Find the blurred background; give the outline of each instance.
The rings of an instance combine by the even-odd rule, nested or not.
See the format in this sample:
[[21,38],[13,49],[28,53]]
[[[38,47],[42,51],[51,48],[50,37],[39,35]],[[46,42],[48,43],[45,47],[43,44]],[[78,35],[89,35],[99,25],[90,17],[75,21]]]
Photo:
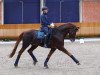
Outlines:
[[43,6],[47,6],[49,9],[48,18],[49,16],[50,21],[54,22],[57,26],[64,24],[62,23],[66,23],[70,22],[73,23],[78,26],[80,27],[80,29],[77,35],[79,36],[86,37],[99,37],[100,35],[100,0],[0,0],[0,38],[17,38],[20,33],[27,30],[32,29],[39,29],[40,27],[40,21],[41,9]]

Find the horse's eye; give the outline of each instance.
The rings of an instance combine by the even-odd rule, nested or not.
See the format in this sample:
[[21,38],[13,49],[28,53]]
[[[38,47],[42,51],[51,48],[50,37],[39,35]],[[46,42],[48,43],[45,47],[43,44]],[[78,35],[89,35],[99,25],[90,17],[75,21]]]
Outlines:
[[76,29],[78,32],[79,28],[79,27],[77,27]]

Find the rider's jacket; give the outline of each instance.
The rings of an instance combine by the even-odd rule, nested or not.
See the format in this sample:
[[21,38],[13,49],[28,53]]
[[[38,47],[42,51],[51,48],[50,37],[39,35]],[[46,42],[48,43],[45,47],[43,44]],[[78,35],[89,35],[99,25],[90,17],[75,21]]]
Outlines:
[[41,15],[41,23],[42,27],[49,27],[47,26],[51,24],[52,23],[48,20],[47,15],[48,14],[44,13]]

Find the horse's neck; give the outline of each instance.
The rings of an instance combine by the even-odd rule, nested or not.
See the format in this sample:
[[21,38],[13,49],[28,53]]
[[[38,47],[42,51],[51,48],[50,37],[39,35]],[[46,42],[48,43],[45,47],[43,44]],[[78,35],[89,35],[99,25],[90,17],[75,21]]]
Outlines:
[[66,37],[67,33],[68,35],[69,26],[67,25],[68,26],[64,25],[57,28],[60,30],[64,37]]
[[71,23],[66,23],[68,24],[64,24],[56,28],[59,29],[62,33],[65,38],[66,36],[69,32],[69,29],[73,27],[75,27],[75,25]]
[[65,31],[61,31],[64,37],[65,38],[68,33],[68,30],[63,30]]

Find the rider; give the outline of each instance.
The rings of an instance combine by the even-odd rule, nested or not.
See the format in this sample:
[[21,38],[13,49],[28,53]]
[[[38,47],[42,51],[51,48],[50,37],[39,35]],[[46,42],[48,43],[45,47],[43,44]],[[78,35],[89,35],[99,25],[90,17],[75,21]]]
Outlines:
[[46,45],[47,40],[46,36],[48,35],[49,29],[50,27],[54,27],[54,24],[48,20],[47,16],[48,10],[48,8],[46,6],[42,8],[42,12],[43,12],[41,16],[41,32],[42,30],[45,34],[45,36],[44,47],[47,47],[47,43]]

